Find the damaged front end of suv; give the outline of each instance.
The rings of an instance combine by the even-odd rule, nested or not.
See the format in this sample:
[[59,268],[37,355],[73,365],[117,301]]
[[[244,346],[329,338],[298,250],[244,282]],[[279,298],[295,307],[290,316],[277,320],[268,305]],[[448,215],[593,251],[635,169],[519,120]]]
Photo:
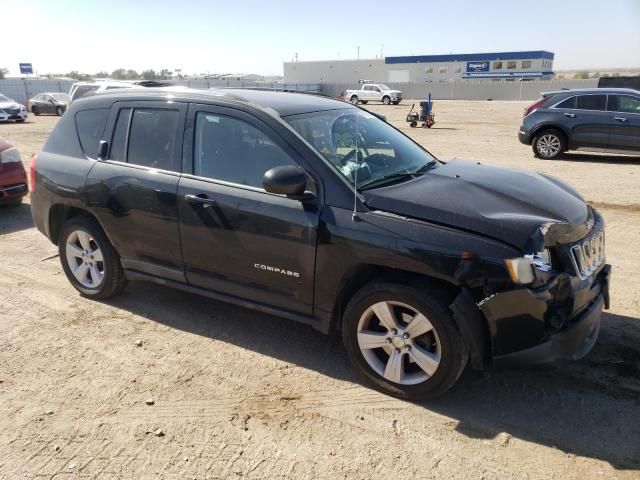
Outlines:
[[531,364],[544,363],[560,359],[576,360],[585,356],[595,344],[598,335],[602,310],[609,307],[609,284],[610,266],[605,263],[604,234],[604,220],[596,210],[589,208],[587,221],[578,225],[571,225],[560,223],[549,223],[540,226],[530,239],[532,253],[516,258],[505,259],[505,265],[512,283],[510,288],[495,290],[477,304],[486,317],[492,334],[492,346],[494,362],[498,364],[511,362]]

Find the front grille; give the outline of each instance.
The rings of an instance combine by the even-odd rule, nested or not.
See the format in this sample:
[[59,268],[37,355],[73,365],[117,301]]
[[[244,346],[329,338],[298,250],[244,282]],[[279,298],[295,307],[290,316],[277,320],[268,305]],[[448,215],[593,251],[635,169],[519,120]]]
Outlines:
[[20,109],[18,108],[14,109],[3,109],[9,114],[18,114],[20,111]]
[[604,232],[601,230],[571,247],[570,252],[571,258],[575,271],[583,279],[587,278],[603,264],[605,259],[605,241]]

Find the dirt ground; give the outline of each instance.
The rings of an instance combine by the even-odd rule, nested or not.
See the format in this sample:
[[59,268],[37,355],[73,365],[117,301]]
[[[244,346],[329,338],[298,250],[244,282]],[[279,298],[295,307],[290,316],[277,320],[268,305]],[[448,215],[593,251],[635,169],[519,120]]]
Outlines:
[[[48,259],[57,249],[33,228],[28,201],[19,208],[0,209],[0,479],[35,478],[176,478],[210,479],[249,478],[290,479],[314,478],[545,479],[640,478],[640,157],[571,154],[558,161],[537,161],[516,136],[524,104],[504,102],[436,102],[436,125],[431,129],[410,129],[403,119],[411,105],[372,106],[442,159],[463,158],[504,166],[548,172],[569,182],[600,208],[607,222],[607,259],[613,265],[612,308],[604,315],[600,338],[593,352],[581,362],[546,368],[468,372],[449,394],[435,401],[417,404],[393,399],[362,386],[351,370],[338,337],[326,337],[306,326],[150,284],[132,283],[122,295],[103,303],[81,298],[66,280],[57,258]],[[55,117],[31,117],[28,124],[0,124],[0,134],[18,146],[27,165],[57,121]]]

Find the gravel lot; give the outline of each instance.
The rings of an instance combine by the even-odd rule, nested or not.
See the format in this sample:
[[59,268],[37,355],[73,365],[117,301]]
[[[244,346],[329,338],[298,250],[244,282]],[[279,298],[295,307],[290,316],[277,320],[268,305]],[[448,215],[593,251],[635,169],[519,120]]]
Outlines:
[[[465,158],[497,165],[548,172],[569,182],[602,211],[607,222],[607,254],[613,269],[611,310],[604,315],[600,341],[587,359],[560,367],[519,370],[492,370],[482,375],[466,371],[460,384],[442,399],[419,405],[390,398],[361,385],[352,373],[338,337],[326,337],[309,327],[154,285],[134,283],[120,296],[102,303],[80,297],[64,277],[53,247],[33,226],[28,201],[21,207],[0,209],[0,479],[33,478],[327,478],[540,479],[640,478],[640,158],[579,154],[568,155],[560,161],[534,160],[531,149],[518,143],[516,135],[524,102],[440,102],[435,102],[436,124],[432,129],[410,129],[403,119],[411,105],[371,106],[442,159]],[[27,124],[0,124],[0,135],[18,145],[26,165],[39,149],[58,118],[32,116]]]

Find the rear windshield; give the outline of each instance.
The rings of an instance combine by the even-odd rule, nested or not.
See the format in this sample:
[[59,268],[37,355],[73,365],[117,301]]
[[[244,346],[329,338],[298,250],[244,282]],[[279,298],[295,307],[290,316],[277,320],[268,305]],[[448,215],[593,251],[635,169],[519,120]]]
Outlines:
[[96,90],[100,87],[91,85],[84,85],[86,86],[81,86],[77,87],[77,88],[73,94],[73,100],[77,100],[77,99],[81,98],[90,92]]

